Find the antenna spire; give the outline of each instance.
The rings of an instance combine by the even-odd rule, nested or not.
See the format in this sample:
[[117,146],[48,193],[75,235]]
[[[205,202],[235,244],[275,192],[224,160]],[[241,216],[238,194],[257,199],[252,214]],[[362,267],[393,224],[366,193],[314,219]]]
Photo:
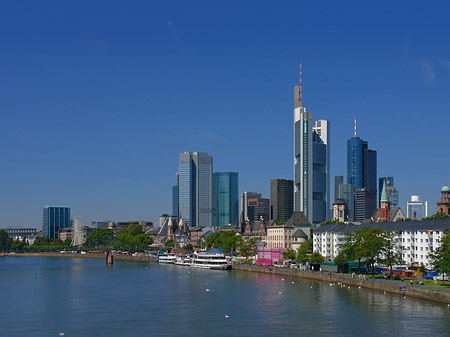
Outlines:
[[354,121],[354,135],[356,138],[357,134],[357,125],[356,116],[355,114]]
[[299,74],[299,84],[298,97],[299,105],[302,106],[302,63],[300,63]]

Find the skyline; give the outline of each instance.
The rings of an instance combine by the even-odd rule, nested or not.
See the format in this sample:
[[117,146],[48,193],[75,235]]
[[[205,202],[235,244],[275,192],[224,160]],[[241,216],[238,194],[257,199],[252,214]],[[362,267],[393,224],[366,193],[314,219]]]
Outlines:
[[298,66],[302,62],[303,105],[315,120],[326,119],[331,123],[331,181],[336,174],[346,176],[346,141],[353,136],[353,116],[358,118],[358,136],[367,141],[378,154],[378,177],[394,177],[403,212],[411,194],[429,202],[429,214],[435,214],[441,188],[449,179],[449,160],[441,150],[448,127],[450,72],[449,24],[446,17],[450,4],[433,1],[424,6],[419,2],[378,2],[368,9],[358,2],[316,4],[259,2],[258,8],[236,2],[221,4],[202,3],[136,4],[125,6],[113,1],[106,9],[101,2],[88,3],[44,1],[0,4],[0,26],[5,33],[1,37],[0,66],[3,76],[0,86],[0,141],[3,157],[0,167],[0,226],[40,226],[44,205],[70,205],[73,216],[81,215],[85,224],[95,220],[151,220],[156,224],[160,214],[172,212],[171,195],[179,154],[185,151],[206,152],[214,158],[214,172],[239,172],[239,193],[246,191],[260,192],[264,198],[270,198],[270,179],[293,179],[292,89],[298,82]]

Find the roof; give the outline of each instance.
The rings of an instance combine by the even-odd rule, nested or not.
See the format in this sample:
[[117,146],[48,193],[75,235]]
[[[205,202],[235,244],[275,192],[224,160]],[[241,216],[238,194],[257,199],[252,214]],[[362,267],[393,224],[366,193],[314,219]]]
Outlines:
[[334,233],[340,233],[344,234],[353,232],[367,227],[372,228],[378,228],[389,231],[405,231],[428,230],[445,230],[450,229],[450,219],[448,218],[446,219],[429,220],[411,221],[388,222],[384,223],[372,223],[357,225],[338,225],[334,224],[328,225],[323,225],[314,230],[314,234],[329,232]]
[[304,226],[311,227],[311,224],[307,219],[303,212],[299,211],[295,211],[286,223],[288,225],[292,225],[296,227],[299,226]]

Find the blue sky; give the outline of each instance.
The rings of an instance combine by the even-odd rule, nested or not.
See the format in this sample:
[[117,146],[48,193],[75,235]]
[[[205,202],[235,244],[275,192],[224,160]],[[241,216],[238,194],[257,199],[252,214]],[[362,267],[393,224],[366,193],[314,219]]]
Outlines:
[[430,214],[435,212],[445,178],[450,180],[448,141],[450,102],[450,2],[439,1],[338,1],[247,2],[177,1],[152,2],[142,1],[43,1],[1,1],[0,6],[0,136],[0,226],[40,226],[43,206],[51,204],[72,206],[72,216],[81,215],[86,224],[93,220],[110,219],[116,221],[142,219],[157,221],[160,214],[171,211],[171,187],[175,181],[179,151],[204,151],[213,156],[215,171],[239,171],[239,191],[258,191],[269,198],[271,178],[292,178],[292,158],[293,86],[298,83],[299,62],[303,62],[303,103],[316,119],[331,120],[331,179],[338,174],[346,175],[346,142],[353,134],[353,117],[358,116],[358,136],[369,142],[369,147],[378,151],[378,176],[394,176],[403,210],[411,194],[418,194],[429,203]]

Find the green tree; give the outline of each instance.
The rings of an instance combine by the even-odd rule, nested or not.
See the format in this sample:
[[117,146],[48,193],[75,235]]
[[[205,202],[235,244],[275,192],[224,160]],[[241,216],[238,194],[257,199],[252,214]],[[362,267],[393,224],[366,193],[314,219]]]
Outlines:
[[438,212],[437,213],[433,215],[428,217],[422,218],[422,220],[434,220],[450,218],[450,215],[444,213]]
[[294,249],[288,249],[287,251],[283,252],[283,260],[295,260],[296,256],[296,253]]
[[399,233],[387,231],[382,233],[383,244],[381,250],[381,258],[378,260],[382,263],[389,266],[390,273],[390,277],[392,280],[393,265],[400,264],[404,263],[402,256],[403,256],[403,246],[401,242],[399,237]]
[[310,254],[312,254],[313,250],[313,242],[312,235],[306,242],[302,243],[300,247],[297,249],[296,256],[295,258],[296,262],[303,262],[307,261]]
[[90,234],[88,235],[87,240],[88,243],[99,241],[107,242],[110,238],[114,237],[114,233],[112,229],[102,228],[94,228]]
[[[435,250],[431,255],[433,261],[432,263],[435,269],[441,273],[450,274],[450,231],[446,230],[440,242],[440,247]],[[444,283],[444,277],[443,279],[443,285]]]
[[236,235],[234,231],[226,231],[220,230],[210,235],[206,239],[206,246],[208,249],[213,248],[217,248],[222,249],[226,252],[236,251],[238,245],[240,240],[240,236]]
[[310,263],[313,264],[320,264],[320,263],[324,262],[324,257],[318,252],[313,252],[310,257],[309,260]]
[[0,230],[0,250],[3,252],[9,251],[11,246],[12,241],[9,237],[7,232],[4,230]]

